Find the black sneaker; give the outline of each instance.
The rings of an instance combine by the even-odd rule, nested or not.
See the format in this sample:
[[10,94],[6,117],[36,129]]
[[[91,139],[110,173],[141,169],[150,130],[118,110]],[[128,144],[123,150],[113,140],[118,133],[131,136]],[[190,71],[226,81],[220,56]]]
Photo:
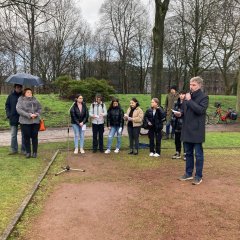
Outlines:
[[95,149],[91,152],[96,153],[98,151]]
[[177,179],[181,181],[186,181],[194,179],[193,178],[193,176],[190,176],[185,174],[179,178]]
[[202,178],[196,177],[195,177],[193,182],[192,183],[193,185],[197,185],[201,184],[202,180]]

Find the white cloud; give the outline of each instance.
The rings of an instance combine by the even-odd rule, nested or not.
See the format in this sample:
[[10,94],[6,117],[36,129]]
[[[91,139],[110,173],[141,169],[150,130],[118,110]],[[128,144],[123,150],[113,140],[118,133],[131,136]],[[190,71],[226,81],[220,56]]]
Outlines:
[[[104,0],[81,0],[78,3],[81,9],[82,15],[85,21],[86,20],[94,30],[96,24],[99,19],[99,14],[100,8]],[[152,14],[150,16],[152,20],[153,18],[153,13],[154,5],[153,0],[142,0],[143,3],[147,6],[147,10]]]

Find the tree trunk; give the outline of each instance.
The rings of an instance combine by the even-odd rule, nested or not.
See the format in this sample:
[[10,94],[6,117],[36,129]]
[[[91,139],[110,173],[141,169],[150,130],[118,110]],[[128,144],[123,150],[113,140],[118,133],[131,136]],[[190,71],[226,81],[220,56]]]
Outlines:
[[239,114],[240,110],[240,56],[239,59],[239,69],[237,83],[237,99],[236,106],[236,110]]
[[31,18],[30,33],[31,31],[30,38],[30,55],[31,53],[30,60],[30,73],[34,75],[35,73],[35,68],[34,70],[35,63],[34,65],[35,59],[35,13],[34,6],[31,6]]
[[159,103],[161,106],[161,93],[163,92],[161,88],[161,83],[163,79],[163,54],[164,32],[164,23],[166,14],[168,9],[169,1],[170,0],[164,0],[163,2],[160,0],[155,0],[155,25],[153,29],[153,46],[154,50],[153,57],[153,70],[152,77],[151,90],[151,94],[152,98],[154,97],[158,97],[159,99]]

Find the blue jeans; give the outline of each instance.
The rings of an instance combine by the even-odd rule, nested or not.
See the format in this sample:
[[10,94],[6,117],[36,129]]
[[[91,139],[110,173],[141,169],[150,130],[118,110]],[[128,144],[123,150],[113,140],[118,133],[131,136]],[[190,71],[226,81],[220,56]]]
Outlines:
[[[18,142],[17,138],[18,132],[18,126],[15,126],[11,125],[11,151],[14,152],[18,152]],[[23,133],[21,130],[22,139],[21,140],[21,151],[24,152],[25,152],[25,147]]]
[[111,127],[111,129],[109,133],[108,138],[107,149],[111,150],[112,143],[114,135],[117,133],[117,141],[116,148],[120,149],[121,145],[121,133],[119,133],[119,128],[121,127]]
[[184,146],[186,154],[186,175],[191,176],[192,176],[194,167],[194,151],[195,149],[195,154],[196,162],[195,167],[196,165],[196,172],[195,177],[198,178],[202,178],[202,174],[204,161],[204,157],[202,143],[194,143],[184,142]]
[[171,124],[170,119],[167,123],[166,121],[166,134],[169,135],[170,133],[170,126],[172,129],[171,134],[174,134],[175,133],[174,128],[171,127]]
[[82,130],[82,126],[81,128],[80,126],[76,124],[72,124],[73,129],[74,133],[74,144],[75,148],[78,148],[78,144],[79,138],[80,136],[80,148],[83,148],[84,144],[84,132],[86,132]]

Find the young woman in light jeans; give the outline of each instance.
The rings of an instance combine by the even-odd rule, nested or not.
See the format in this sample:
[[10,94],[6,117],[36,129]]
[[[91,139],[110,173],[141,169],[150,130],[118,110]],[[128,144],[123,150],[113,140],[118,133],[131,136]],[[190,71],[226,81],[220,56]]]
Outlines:
[[120,149],[121,145],[121,139],[124,121],[123,116],[124,118],[124,113],[120,106],[119,101],[116,97],[112,101],[108,110],[107,117],[107,124],[108,128],[110,131],[108,137],[107,149],[104,153],[108,154],[111,152],[111,148],[114,135],[117,134],[117,141],[116,148],[113,152],[118,153]]
[[75,99],[75,103],[74,104],[70,110],[71,121],[74,133],[74,145],[75,147],[74,154],[78,154],[78,147],[79,137],[80,139],[80,153],[85,153],[84,148],[84,134],[86,129],[86,125],[85,125],[88,121],[88,110],[86,105],[83,100],[83,96],[81,94],[77,94]]

